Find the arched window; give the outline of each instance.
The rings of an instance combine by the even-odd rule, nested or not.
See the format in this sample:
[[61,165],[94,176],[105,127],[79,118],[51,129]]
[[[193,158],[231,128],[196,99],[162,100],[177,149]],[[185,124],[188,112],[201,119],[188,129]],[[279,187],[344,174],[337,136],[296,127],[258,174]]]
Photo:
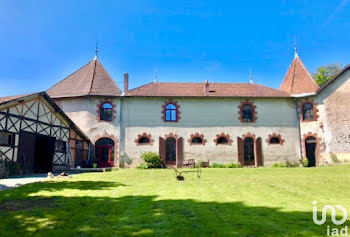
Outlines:
[[165,108],[165,121],[168,121],[173,122],[177,121],[177,108],[175,104],[167,104]]
[[191,143],[194,144],[202,144],[203,142],[202,138],[200,137],[196,137],[192,138],[192,139]]
[[303,121],[312,120],[314,120],[315,116],[314,115],[314,108],[313,104],[309,103],[304,103],[302,107],[302,111]]
[[280,139],[277,137],[274,137],[270,138],[270,144],[280,144]]
[[245,122],[252,122],[253,120],[253,109],[251,105],[249,104],[244,104],[242,107],[242,121]]
[[150,139],[147,137],[141,137],[138,141],[139,144],[149,144],[150,143]]
[[109,103],[104,103],[101,105],[100,114],[100,120],[108,121],[112,121],[112,112],[113,106]]
[[227,144],[228,142],[227,138],[225,137],[219,137],[217,141],[217,144]]
[[153,140],[151,134],[143,133],[142,134],[138,134],[138,136],[135,140],[135,142],[137,146],[142,145],[153,145],[154,139]]
[[214,140],[215,144],[218,145],[231,145],[233,141],[231,140],[233,139],[231,139],[229,134],[221,133],[222,134],[217,134],[215,139]]

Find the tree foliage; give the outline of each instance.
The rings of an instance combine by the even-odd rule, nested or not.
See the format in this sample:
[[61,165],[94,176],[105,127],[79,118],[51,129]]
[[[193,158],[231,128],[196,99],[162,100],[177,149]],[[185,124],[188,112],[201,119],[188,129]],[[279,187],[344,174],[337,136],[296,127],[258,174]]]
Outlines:
[[332,78],[341,70],[342,66],[339,64],[329,64],[327,65],[318,67],[316,72],[314,74],[313,72],[313,77],[318,85],[322,85],[323,84]]

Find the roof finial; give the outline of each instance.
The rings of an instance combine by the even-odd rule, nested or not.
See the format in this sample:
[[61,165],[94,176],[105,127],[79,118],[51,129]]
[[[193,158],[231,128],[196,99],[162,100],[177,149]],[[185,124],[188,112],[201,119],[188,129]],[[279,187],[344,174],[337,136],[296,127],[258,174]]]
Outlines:
[[294,43],[294,48],[295,58],[299,57],[298,56],[296,43],[296,39],[294,35],[293,39]]
[[157,83],[157,72],[155,72],[154,75],[154,83]]
[[97,59],[98,57],[98,42],[96,42],[95,51],[95,55],[94,59]]
[[250,69],[250,73],[249,77],[250,79],[249,84],[254,84],[252,72],[251,67]]

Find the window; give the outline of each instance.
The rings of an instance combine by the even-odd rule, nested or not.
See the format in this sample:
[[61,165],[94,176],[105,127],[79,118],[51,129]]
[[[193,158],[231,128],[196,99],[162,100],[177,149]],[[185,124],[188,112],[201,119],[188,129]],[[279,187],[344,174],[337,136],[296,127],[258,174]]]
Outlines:
[[104,103],[101,105],[100,116],[100,120],[108,121],[112,121],[112,112],[113,106],[109,103]]
[[10,146],[15,144],[15,134],[1,131],[0,134],[0,145],[6,146]]
[[252,122],[253,120],[253,110],[252,106],[248,104],[244,104],[242,108],[242,121],[245,122]]
[[191,142],[193,143],[191,144],[202,144],[202,138],[198,137],[194,137]]
[[83,149],[84,147],[84,142],[81,140],[76,140],[76,144],[75,148],[79,149]]
[[215,145],[231,145],[233,141],[231,140],[233,139],[231,139],[229,134],[221,133],[222,134],[217,134],[215,140],[214,138],[214,142],[217,144]]
[[285,141],[280,134],[274,133],[270,134],[269,134],[267,139],[266,140],[267,144],[270,145],[274,145],[278,144],[283,145],[283,144]]
[[145,137],[141,137],[138,141],[139,144],[149,144],[150,142],[149,138]]
[[190,145],[206,145],[204,144],[208,141],[204,138],[204,135],[197,132],[198,133],[191,134],[190,138],[186,141],[188,141]]
[[55,148],[56,152],[66,153],[64,152],[66,152],[66,142],[60,140],[56,140]]
[[138,134],[138,136],[135,140],[135,142],[137,146],[142,145],[153,145],[154,139],[153,140],[151,134],[143,133],[142,134]]
[[218,137],[217,144],[227,144],[228,142],[227,138],[225,137],[220,137],[219,139]]
[[165,111],[165,121],[170,121],[172,122],[177,121],[177,109],[176,105],[172,104],[168,104],[167,106],[166,104]]
[[280,139],[276,137],[272,137],[270,140],[270,144],[280,144]]
[[302,111],[303,121],[312,120],[316,119],[315,118],[314,113],[314,108],[313,104],[309,103],[305,103],[302,107]]

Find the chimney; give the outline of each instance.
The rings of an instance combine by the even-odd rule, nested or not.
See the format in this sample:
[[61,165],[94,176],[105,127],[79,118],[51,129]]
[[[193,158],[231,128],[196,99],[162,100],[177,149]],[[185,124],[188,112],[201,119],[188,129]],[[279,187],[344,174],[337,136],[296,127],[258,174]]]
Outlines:
[[128,84],[129,80],[127,79],[129,79],[128,74],[126,71],[124,74],[124,93],[128,91]]
[[204,92],[207,93],[209,93],[209,84],[208,80],[205,80],[204,88]]

